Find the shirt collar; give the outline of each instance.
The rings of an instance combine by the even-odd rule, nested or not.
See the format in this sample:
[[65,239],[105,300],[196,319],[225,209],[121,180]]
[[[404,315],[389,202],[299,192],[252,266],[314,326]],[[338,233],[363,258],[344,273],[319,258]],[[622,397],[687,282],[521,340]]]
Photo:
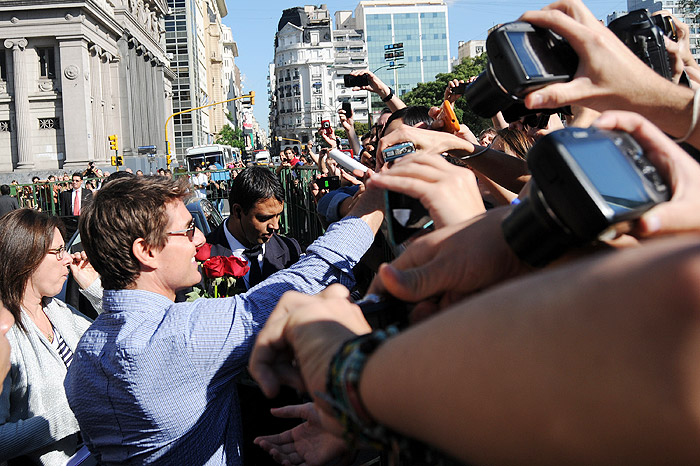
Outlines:
[[[224,228],[225,235],[233,255],[237,257],[245,258],[242,252],[247,248],[239,241],[232,235],[228,227],[228,219],[225,223]],[[266,244],[262,244],[262,256],[265,252],[265,248]]]

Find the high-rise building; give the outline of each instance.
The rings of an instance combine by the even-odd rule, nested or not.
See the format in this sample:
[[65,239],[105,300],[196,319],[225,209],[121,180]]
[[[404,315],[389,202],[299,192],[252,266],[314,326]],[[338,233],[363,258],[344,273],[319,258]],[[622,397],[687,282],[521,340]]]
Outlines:
[[[632,11],[640,9],[647,9],[651,14],[660,10],[667,10],[689,26],[690,32],[690,37],[689,39],[691,52],[696,60],[700,63],[700,21],[698,18],[698,11],[692,11],[688,8],[684,8],[679,0],[627,0],[627,7],[628,11]],[[614,12],[606,18],[608,24],[615,19],[626,14],[626,12]]]
[[[450,60],[448,18],[448,9],[445,0],[362,0],[354,11],[358,29],[364,30],[368,54],[368,63],[370,70],[374,72],[400,96],[414,88],[418,83],[432,81],[438,73],[450,72]],[[403,60],[391,57],[391,45],[401,44],[403,49]],[[392,70],[397,65],[404,67]]]
[[137,155],[140,147],[154,146],[157,153],[164,154],[163,125],[172,108],[169,96],[173,77],[165,53],[163,18],[167,11],[165,0],[138,2],[126,0],[95,1],[79,0],[72,2],[53,0],[30,2],[23,0],[3,0],[0,4],[0,41],[0,116],[0,171],[68,169],[85,167],[88,161],[94,161],[99,165],[107,165],[114,152],[110,150],[108,136],[117,135],[120,155]]
[[[224,87],[222,83],[223,49],[224,45],[221,18],[227,15],[226,0],[168,0],[171,14],[165,20],[167,53],[171,54],[171,66],[176,75],[173,85],[173,109],[175,113],[224,100]],[[183,155],[186,148],[197,145],[213,143],[216,134],[226,123],[225,111],[220,105],[174,116],[169,130],[171,151],[179,156]]]
[[344,86],[344,76],[354,71],[363,70],[368,68],[366,44],[364,40],[364,30],[358,29],[355,19],[350,11],[337,11],[335,15],[335,28],[332,33],[334,50],[334,82],[335,104],[338,109],[345,102],[349,102],[352,106],[354,122],[368,122],[368,107],[369,91],[356,91]]
[[329,120],[335,127],[337,123],[336,104],[334,93],[334,51],[332,39],[330,14],[325,5],[289,8],[283,11],[275,38],[274,67],[270,67],[270,83],[271,123],[270,128],[273,136],[284,138],[281,142],[282,146],[313,143],[323,120]]

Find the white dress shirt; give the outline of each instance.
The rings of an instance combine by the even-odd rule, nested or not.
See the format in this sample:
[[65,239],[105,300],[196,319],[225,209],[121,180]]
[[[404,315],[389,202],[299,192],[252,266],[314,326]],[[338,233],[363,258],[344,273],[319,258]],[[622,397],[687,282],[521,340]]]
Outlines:
[[[232,235],[227,226],[225,226],[224,230],[228,243],[233,255],[240,258],[247,260],[249,259],[244,256],[244,252],[247,248],[239,241]],[[266,244],[264,243],[262,246],[261,253],[257,256],[258,264],[261,271],[262,268]],[[244,277],[244,281],[247,289],[250,288],[249,283],[250,269]]]

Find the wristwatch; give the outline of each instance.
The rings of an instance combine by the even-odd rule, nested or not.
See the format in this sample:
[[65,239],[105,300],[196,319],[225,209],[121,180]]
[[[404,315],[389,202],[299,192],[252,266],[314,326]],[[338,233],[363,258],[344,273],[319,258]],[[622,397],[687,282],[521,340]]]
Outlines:
[[389,87],[389,92],[387,96],[381,99],[383,102],[387,102],[391,100],[393,98],[394,94],[393,88]]

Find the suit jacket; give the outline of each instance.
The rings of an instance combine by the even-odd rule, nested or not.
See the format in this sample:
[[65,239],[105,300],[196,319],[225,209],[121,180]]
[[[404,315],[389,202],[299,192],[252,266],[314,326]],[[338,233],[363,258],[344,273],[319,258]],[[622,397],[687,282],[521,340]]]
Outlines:
[[[287,268],[299,260],[301,253],[301,249],[299,243],[294,239],[274,234],[265,245],[265,252],[263,257],[262,274],[260,278],[256,280],[252,280],[249,284],[251,288],[271,275],[280,270]],[[209,234],[206,238],[207,243],[212,244],[211,256],[231,256],[232,254],[225,232],[227,220]]]
[[[60,205],[60,212],[62,216],[73,216],[72,189],[60,193],[59,203]],[[81,211],[85,208],[91,203],[93,195],[92,191],[83,187],[81,190]]]

